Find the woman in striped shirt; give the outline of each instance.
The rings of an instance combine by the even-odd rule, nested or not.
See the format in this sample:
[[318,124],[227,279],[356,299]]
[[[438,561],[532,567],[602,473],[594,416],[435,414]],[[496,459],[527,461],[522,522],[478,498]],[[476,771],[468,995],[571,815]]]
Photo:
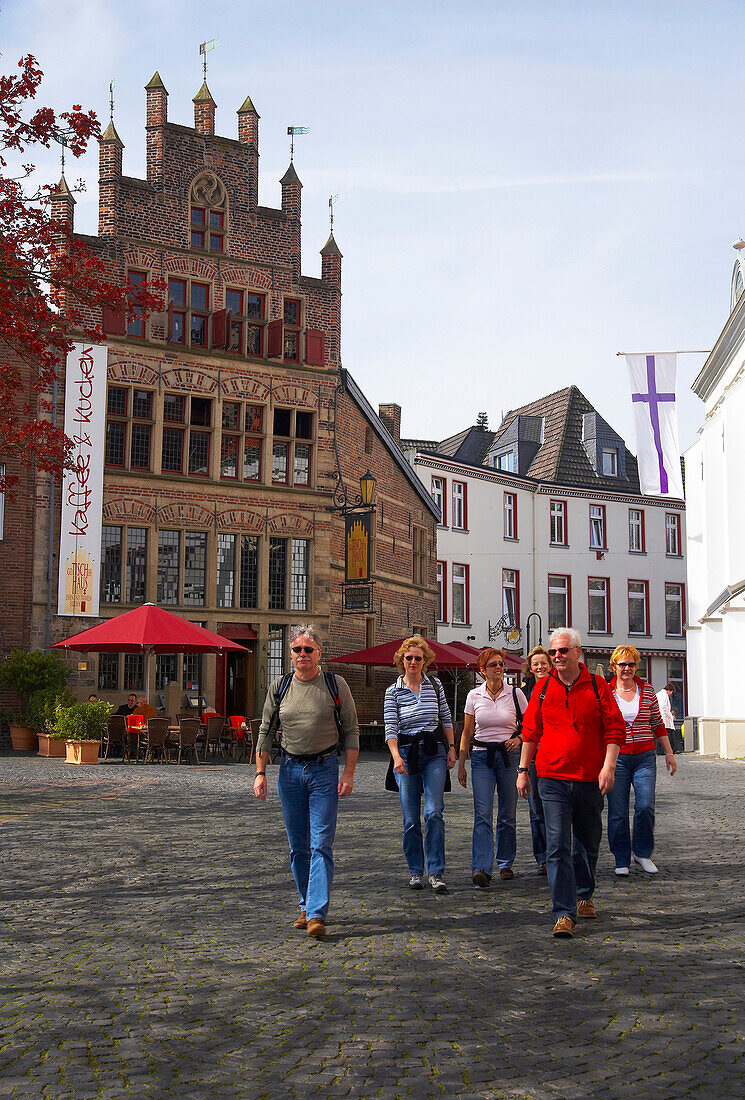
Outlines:
[[[426,675],[426,670],[436,657],[424,638],[416,635],[405,639],[393,658],[401,674],[386,691],[384,707],[385,737],[391,755],[403,813],[403,849],[411,877],[409,884],[412,889],[422,889],[425,867],[433,891],[438,894],[448,893],[443,877],[445,860],[443,811],[446,774],[455,764],[454,736],[452,719],[440,681]],[[423,842],[421,822],[421,802],[424,794],[425,833]]]
[[[675,774],[676,763],[654,691],[651,685],[636,675],[640,659],[639,651],[633,646],[618,646],[611,655],[610,666],[614,678],[610,685],[626,725],[626,739],[620,750],[615,772],[615,783],[608,795],[608,838],[611,851],[615,858],[617,875],[628,875],[632,852],[635,861],[650,875],[658,872],[651,858],[654,842],[656,764],[656,738],[664,749],[666,765],[671,776]],[[630,788],[633,784],[635,798],[633,838],[630,834],[629,823]]]

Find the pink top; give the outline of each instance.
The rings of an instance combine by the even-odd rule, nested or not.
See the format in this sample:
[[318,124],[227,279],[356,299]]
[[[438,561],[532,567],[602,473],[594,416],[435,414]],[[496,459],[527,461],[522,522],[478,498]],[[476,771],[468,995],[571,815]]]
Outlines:
[[[479,740],[495,742],[504,742],[515,735],[517,720],[514,703],[512,687],[506,683],[495,701],[491,699],[485,683],[468,693],[464,710],[466,714],[473,715],[475,722],[475,735]],[[521,689],[516,689],[518,704],[522,715],[527,710],[528,702]]]

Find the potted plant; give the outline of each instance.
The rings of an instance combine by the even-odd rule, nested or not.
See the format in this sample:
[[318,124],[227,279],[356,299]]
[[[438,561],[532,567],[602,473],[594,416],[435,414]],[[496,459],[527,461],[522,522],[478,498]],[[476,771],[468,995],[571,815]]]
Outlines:
[[58,693],[62,691],[70,673],[58,655],[39,651],[28,652],[21,649],[14,649],[0,669],[0,688],[12,691],[22,700],[21,708],[6,712],[5,718],[10,728],[13,749],[17,751],[35,751],[38,744],[36,732],[32,729],[28,706],[31,694],[42,689],[55,689]]
[[38,737],[39,755],[43,757],[65,758],[65,744],[56,734],[54,729],[56,705],[68,707],[76,702],[75,698],[67,689],[45,688],[33,693],[30,697],[28,711],[29,725]]
[[66,707],[58,704],[55,709],[54,730],[54,737],[66,743],[66,762],[77,764],[97,764],[103,733],[112,710],[111,704],[102,701],[76,703]]

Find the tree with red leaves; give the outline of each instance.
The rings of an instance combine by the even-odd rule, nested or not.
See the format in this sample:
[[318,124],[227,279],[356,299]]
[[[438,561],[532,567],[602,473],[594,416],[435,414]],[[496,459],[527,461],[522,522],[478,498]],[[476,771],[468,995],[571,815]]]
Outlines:
[[[162,308],[160,296],[144,286],[134,294],[108,276],[102,261],[74,235],[66,223],[51,216],[50,197],[57,189],[45,186],[31,193],[28,182],[34,166],[23,162],[18,175],[9,175],[8,156],[18,163],[31,145],[49,147],[54,140],[64,145],[74,157],[82,156],[90,139],[99,136],[100,130],[94,111],[83,112],[79,104],[58,115],[49,107],[39,107],[27,120],[22,113],[36,97],[43,74],[30,54],[18,62],[19,73],[0,76],[0,463],[12,457],[60,479],[73,445],[61,429],[53,426],[48,416],[51,408],[47,395],[74,339],[103,343],[106,339],[101,327],[89,320],[105,309],[133,316],[133,307],[149,312]],[[0,477],[0,491],[11,492],[17,477]]]

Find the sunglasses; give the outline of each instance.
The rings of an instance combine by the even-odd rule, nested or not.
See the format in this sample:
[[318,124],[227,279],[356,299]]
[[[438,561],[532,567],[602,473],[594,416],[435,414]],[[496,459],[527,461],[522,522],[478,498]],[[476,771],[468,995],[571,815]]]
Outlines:
[[572,647],[557,647],[559,648],[549,649],[549,656],[553,658],[558,655],[566,656]]
[[618,668],[635,668],[636,664],[633,662],[618,662],[616,666]]
[[501,662],[491,662],[486,665],[487,668],[504,668],[504,664]]
[[403,660],[409,661],[413,661],[418,663],[423,661],[423,657],[419,655],[405,655]]
[[292,646],[292,653],[297,654],[304,653],[309,655],[314,652],[314,646]]

